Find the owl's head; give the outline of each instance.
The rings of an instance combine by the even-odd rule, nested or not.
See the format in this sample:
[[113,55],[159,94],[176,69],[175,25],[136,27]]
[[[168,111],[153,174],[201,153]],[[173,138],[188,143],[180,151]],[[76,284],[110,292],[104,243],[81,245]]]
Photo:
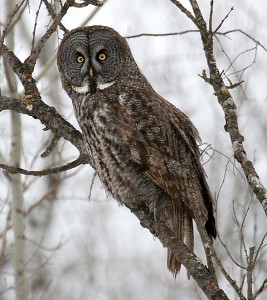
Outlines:
[[119,35],[116,31],[111,28],[103,26],[91,26],[78,28],[71,31],[65,35],[60,45],[58,52],[58,66],[64,88],[70,96],[74,93],[83,94],[93,94],[98,90],[102,90],[115,83],[118,78],[123,78],[125,69],[135,68],[135,63],[127,43],[125,39]]

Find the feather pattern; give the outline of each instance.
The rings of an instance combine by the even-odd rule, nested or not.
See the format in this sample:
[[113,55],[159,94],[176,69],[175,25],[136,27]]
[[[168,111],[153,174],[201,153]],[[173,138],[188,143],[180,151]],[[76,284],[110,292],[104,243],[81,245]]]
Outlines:
[[[88,153],[95,169],[107,191],[118,201],[130,208],[134,208],[149,202],[154,211],[154,219],[157,220],[157,203],[172,203],[171,208],[166,211],[167,219],[167,225],[172,231],[174,236],[180,239],[193,251],[194,244],[193,229],[193,218],[196,222],[198,229],[206,231],[210,237],[216,237],[215,221],[213,215],[213,208],[212,197],[205,177],[205,173],[200,161],[200,153],[197,143],[200,139],[197,130],[186,115],[155,92],[140,71],[132,56],[131,52],[125,39],[112,29],[104,26],[93,26],[89,27],[78,28],[68,33],[61,42],[58,55],[58,65],[64,89],[72,99],[75,115],[83,132]],[[180,268],[179,258],[168,252],[168,268],[176,275]]]

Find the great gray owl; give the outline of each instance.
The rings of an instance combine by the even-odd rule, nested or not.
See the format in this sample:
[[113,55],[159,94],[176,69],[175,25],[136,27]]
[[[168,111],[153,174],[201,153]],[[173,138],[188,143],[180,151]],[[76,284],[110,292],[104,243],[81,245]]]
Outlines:
[[[168,225],[173,232],[174,236],[178,237],[193,251],[193,234],[192,217],[196,220],[199,229],[203,229],[211,237],[216,237],[215,221],[213,214],[212,197],[205,178],[205,174],[200,162],[200,152],[196,141],[199,137],[197,130],[186,115],[155,92],[139,69],[132,55],[126,40],[111,28],[102,26],[92,26],[74,29],[65,35],[58,50],[58,66],[63,86],[73,103],[75,114],[84,136],[86,147],[92,163],[101,181],[108,192],[121,203],[130,208],[138,207],[145,201],[155,205],[161,201],[172,201],[172,213],[171,220]],[[168,252],[168,267],[175,275],[179,270],[180,264],[170,252]]]

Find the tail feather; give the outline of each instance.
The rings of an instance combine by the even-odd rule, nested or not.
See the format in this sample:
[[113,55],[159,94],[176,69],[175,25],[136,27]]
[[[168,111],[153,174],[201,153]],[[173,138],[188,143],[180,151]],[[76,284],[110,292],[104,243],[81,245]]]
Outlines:
[[[183,209],[177,209],[176,207],[175,211],[174,226],[173,230],[178,238],[182,241],[183,241],[185,245],[187,245],[190,250],[193,251],[194,245],[193,226],[192,219],[187,210]],[[181,267],[181,263],[179,262],[179,258],[173,254],[170,250],[168,250],[167,261],[167,266],[168,268],[173,274],[176,277],[179,272]]]

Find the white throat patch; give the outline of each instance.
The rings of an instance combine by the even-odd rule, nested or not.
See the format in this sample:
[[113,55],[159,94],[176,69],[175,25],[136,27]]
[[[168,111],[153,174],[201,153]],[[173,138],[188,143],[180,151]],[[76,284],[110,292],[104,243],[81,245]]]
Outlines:
[[[86,93],[90,91],[90,89],[89,85],[79,86],[72,85],[72,89],[76,92],[80,94],[82,94]],[[111,86],[116,82],[114,80],[113,82],[107,83],[102,83],[104,84],[99,83],[98,82],[97,87],[99,90],[103,90]]]
[[72,85],[72,89],[76,92],[82,94],[88,92],[90,90],[89,85],[80,86],[76,86]]
[[97,88],[100,90],[103,90],[111,86],[116,82],[114,80],[113,82],[100,84],[100,83],[97,84]]

